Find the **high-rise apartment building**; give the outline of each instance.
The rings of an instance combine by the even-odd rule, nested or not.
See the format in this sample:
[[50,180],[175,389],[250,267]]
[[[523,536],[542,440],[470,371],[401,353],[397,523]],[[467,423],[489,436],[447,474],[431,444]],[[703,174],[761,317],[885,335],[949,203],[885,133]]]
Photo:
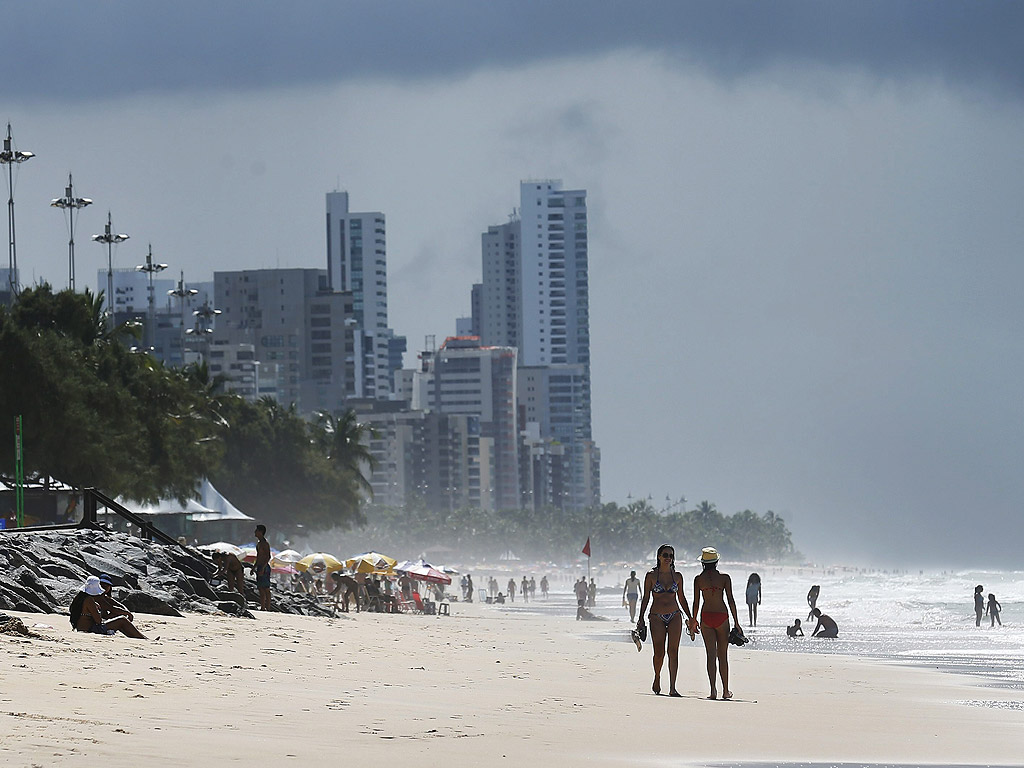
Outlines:
[[301,414],[309,416],[319,411],[338,413],[345,409],[347,398],[355,396],[354,306],[352,293],[330,291],[325,270],[296,268],[214,272],[215,306],[221,310],[213,336],[211,350],[227,357],[226,347],[253,346],[253,376],[262,381],[259,366],[276,366],[279,373],[276,379],[277,400],[286,405],[295,403]]
[[482,346],[478,337],[449,337],[432,358],[432,405],[435,411],[448,415],[465,415],[479,417],[480,437],[493,439],[493,487],[482,491],[491,497],[497,509],[516,509],[520,507],[518,452],[518,422],[516,410],[516,347]]
[[402,356],[405,350],[405,337],[397,336],[388,326],[387,289],[386,224],[383,212],[353,212],[349,210],[349,196],[347,192],[334,191],[326,194],[327,278],[331,291],[351,293],[356,331],[354,357],[356,368],[356,398],[389,399],[394,388],[394,371],[400,369]]
[[[559,180],[522,181],[518,211],[506,224],[491,226],[482,236],[482,282],[473,295],[474,324],[479,327],[482,343],[515,346],[519,351],[518,400],[521,432],[527,433],[531,424],[536,425],[531,445],[538,455],[564,457],[557,484],[537,479],[538,487],[557,487],[557,506],[579,508],[599,503],[599,452],[592,439],[591,416],[587,199],[585,190],[564,190]],[[524,503],[537,503],[537,494],[532,500],[524,496]],[[543,504],[554,503],[545,494]]]

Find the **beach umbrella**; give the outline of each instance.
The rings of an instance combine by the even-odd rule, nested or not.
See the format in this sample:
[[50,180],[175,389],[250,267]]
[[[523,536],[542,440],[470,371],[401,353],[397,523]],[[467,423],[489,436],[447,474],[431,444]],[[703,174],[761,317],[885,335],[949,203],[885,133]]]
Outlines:
[[335,571],[343,569],[345,565],[332,555],[321,552],[306,555],[306,556],[294,563],[295,568],[303,572],[311,568],[318,561],[323,563],[327,572]]
[[376,552],[367,552],[351,557],[345,561],[345,566],[357,572],[364,573],[390,573],[398,561],[395,559]]
[[215,542],[215,543],[199,546],[198,549],[202,551],[217,552],[221,552],[233,554],[237,556],[241,556],[243,552],[242,548],[227,542]]
[[406,561],[401,564],[395,566],[394,570],[405,573],[411,578],[417,580],[440,584],[450,585],[452,580],[449,576],[438,569],[423,561]]
[[275,554],[274,559],[281,563],[296,563],[303,559],[303,555],[297,551],[292,549],[286,549]]

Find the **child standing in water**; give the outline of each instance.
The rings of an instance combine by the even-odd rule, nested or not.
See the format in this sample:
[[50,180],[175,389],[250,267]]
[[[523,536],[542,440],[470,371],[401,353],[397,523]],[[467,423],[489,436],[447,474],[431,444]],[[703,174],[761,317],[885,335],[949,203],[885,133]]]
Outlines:
[[997,621],[1001,627],[1001,620],[999,615],[1001,610],[1001,606],[993,593],[989,593],[988,598],[988,602],[986,612],[991,618],[991,627],[995,626]]

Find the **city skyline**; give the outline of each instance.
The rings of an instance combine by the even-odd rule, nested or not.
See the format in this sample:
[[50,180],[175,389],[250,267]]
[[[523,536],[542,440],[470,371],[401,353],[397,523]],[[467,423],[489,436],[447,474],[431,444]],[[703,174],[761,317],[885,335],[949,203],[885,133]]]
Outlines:
[[[15,171],[19,260],[23,284],[45,276],[57,289],[66,285],[68,232],[50,204],[73,172],[76,193],[96,201],[82,212],[76,239],[79,283],[105,265],[106,251],[87,238],[102,231],[107,212],[132,239],[114,250],[115,268],[143,263],[146,248],[190,281],[211,281],[213,268],[323,267],[323,193],[347,188],[363,210],[382,210],[388,216],[389,324],[417,351],[425,335],[453,335],[454,317],[470,315],[469,286],[479,280],[480,233],[509,216],[518,179],[557,178],[588,191],[594,436],[602,448],[602,496],[623,503],[632,498],[711,500],[725,513],[772,510],[786,518],[807,557],[953,565],[1015,562],[1022,535],[1021,412],[1020,218],[1024,163],[1018,139],[1024,101],[1021,6],[1003,3],[835,3],[811,13],[806,3],[740,4],[641,3],[625,17],[611,4],[440,5],[428,13],[411,2],[340,9],[320,3],[288,16],[185,3],[172,11],[111,3],[101,9],[10,7],[21,34],[8,40],[16,67],[0,85],[17,148],[37,154]],[[86,33],[120,15],[116,41]]]

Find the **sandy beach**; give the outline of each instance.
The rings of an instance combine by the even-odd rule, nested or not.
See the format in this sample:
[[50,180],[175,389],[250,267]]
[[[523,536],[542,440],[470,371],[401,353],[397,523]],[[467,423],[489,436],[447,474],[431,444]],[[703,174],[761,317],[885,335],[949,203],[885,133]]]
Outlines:
[[506,613],[490,606],[456,604],[451,617],[354,613],[331,619],[259,613],[254,621],[227,617],[137,617],[149,641],[73,633],[65,616],[15,613],[38,637],[0,635],[0,745],[6,766],[136,766],[240,764],[323,764],[330,761],[459,766],[553,764],[562,765],[732,765],[743,761],[1019,765],[1024,757],[1024,715],[1018,691],[989,687],[981,679],[846,657],[736,649],[731,655],[734,702],[708,701],[703,648],[684,639],[679,684],[681,700],[650,694],[650,647],[639,653],[625,638],[626,624]]

